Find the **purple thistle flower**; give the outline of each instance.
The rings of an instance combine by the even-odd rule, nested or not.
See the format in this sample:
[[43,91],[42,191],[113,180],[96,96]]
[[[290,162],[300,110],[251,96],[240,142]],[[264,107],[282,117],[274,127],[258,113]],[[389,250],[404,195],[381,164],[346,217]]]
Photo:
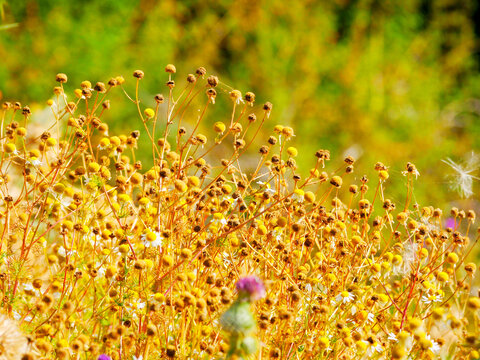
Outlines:
[[446,219],[445,224],[446,227],[449,227],[453,229],[455,228],[455,219],[450,217]]
[[266,293],[264,283],[256,276],[249,276],[242,278],[237,282],[236,287],[239,292],[239,298],[247,297],[247,301],[253,301],[258,300],[264,297]]
[[98,358],[97,360],[110,360],[112,359],[108,356],[104,354],[101,354]]

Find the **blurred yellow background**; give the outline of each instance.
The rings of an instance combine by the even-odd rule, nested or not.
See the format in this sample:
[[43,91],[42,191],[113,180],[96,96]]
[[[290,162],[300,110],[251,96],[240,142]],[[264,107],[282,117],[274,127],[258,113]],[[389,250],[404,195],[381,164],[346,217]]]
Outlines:
[[[142,98],[153,99],[154,94],[165,91],[165,65],[172,62],[178,68],[177,78],[182,80],[199,66],[204,66],[210,74],[218,75],[225,88],[232,86],[244,92],[256,92],[258,102],[272,101],[274,109],[262,137],[266,139],[276,124],[294,127],[296,136],[292,143],[299,149],[299,172],[306,174],[314,161],[314,152],[319,149],[330,149],[334,163],[340,164],[347,153],[358,158],[354,179],[373,173],[374,162],[381,161],[390,167],[389,192],[393,200],[402,198],[405,192],[403,172],[407,160],[415,163],[421,175],[415,185],[416,200],[422,205],[475,207],[479,185],[473,179],[475,195],[469,200],[460,200],[462,195],[450,189],[449,182],[455,170],[440,160],[450,158],[460,163],[479,150],[480,70],[479,43],[480,29],[473,19],[480,14],[476,1],[429,0],[347,0],[325,1],[243,0],[161,1],[107,0],[102,1],[0,0],[2,18],[0,34],[0,89],[5,100],[20,101],[24,104],[43,104],[51,95],[56,73],[63,72],[69,75],[68,89],[73,90],[82,80],[103,81],[120,74],[129,80],[134,69],[142,69],[146,76],[142,86]],[[112,100],[111,129],[118,132],[130,130],[136,109],[132,106],[117,105]],[[229,110],[219,104],[211,123],[229,117]],[[471,174],[477,175],[475,162]]]

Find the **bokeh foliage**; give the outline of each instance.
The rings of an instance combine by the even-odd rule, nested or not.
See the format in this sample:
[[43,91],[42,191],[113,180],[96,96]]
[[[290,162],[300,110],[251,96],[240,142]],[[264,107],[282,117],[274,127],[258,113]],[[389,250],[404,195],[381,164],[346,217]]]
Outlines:
[[[452,170],[440,160],[449,157],[458,160],[473,150],[479,152],[479,101],[478,46],[474,18],[478,12],[473,1],[381,0],[292,1],[214,0],[156,1],[115,0],[89,1],[19,0],[0,3],[5,14],[2,24],[19,23],[18,27],[2,31],[0,35],[0,89],[6,98],[24,103],[43,103],[50,92],[56,72],[68,73],[72,88],[84,80],[105,81],[120,73],[128,79],[133,69],[142,69],[147,74],[142,91],[152,94],[165,91],[165,64],[174,63],[179,71],[178,82],[199,66],[205,66],[209,74],[219,75],[227,92],[231,84],[242,91],[255,91],[260,102],[268,100],[274,104],[274,111],[265,129],[270,130],[277,124],[292,126],[296,131],[295,145],[299,148],[299,172],[306,174],[318,148],[331,149],[333,159],[340,163],[347,148],[359,155],[357,178],[372,171],[374,162],[381,161],[391,167],[391,186],[397,189],[400,198],[404,180],[401,173],[407,161],[414,161],[421,174],[416,189],[417,201],[444,205],[460,196],[449,190],[444,176]],[[111,129],[130,129],[135,107],[111,110]]]

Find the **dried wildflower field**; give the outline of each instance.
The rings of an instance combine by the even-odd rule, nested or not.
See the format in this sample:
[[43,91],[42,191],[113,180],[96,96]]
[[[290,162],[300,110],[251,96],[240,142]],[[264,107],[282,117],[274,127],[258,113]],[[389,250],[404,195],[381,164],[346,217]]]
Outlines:
[[[256,103],[255,94],[231,89],[201,67],[176,86],[176,66],[166,65],[162,93],[151,99],[140,99],[141,85],[149,78],[139,69],[126,79],[120,76],[101,84],[85,81],[70,90],[67,75],[57,74],[53,97],[48,102],[51,122],[37,133],[28,105],[5,102],[1,114],[0,223],[0,359],[249,359],[480,359],[478,319],[480,297],[473,291],[477,269],[471,259],[478,237],[474,211],[467,209],[441,209],[415,202],[414,187],[422,170],[407,161],[402,175],[406,180],[405,201],[397,204],[388,197],[389,167],[381,163],[372,164],[378,177],[357,176],[354,157],[345,158],[342,167],[330,168],[330,151],[321,148],[313,154],[300,154],[294,145],[295,129],[277,124],[266,138],[263,122],[276,116],[271,102]],[[128,105],[138,109],[129,134],[109,133],[110,95],[124,92]],[[311,157],[312,168],[306,178],[297,174],[296,157]],[[216,102],[228,103],[231,111],[218,118],[209,115]],[[258,148],[257,158],[244,165],[247,149]],[[149,142],[149,154],[136,152],[139,140]],[[198,130],[209,127],[208,137]],[[142,164],[149,157],[152,167]],[[133,93],[125,86],[132,83]]]

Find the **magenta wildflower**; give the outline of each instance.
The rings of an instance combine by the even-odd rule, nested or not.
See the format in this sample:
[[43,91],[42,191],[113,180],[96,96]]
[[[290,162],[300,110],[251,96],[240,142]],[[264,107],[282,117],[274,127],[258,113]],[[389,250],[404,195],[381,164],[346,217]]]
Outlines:
[[449,227],[453,229],[455,228],[455,219],[451,217],[450,217],[446,219],[445,224],[446,227]]
[[249,276],[242,278],[237,282],[236,287],[239,292],[239,298],[246,298],[247,301],[253,301],[258,300],[264,297],[266,293],[264,283],[256,276]]
[[101,354],[98,358],[97,360],[110,360],[112,359],[108,356],[104,354]]

